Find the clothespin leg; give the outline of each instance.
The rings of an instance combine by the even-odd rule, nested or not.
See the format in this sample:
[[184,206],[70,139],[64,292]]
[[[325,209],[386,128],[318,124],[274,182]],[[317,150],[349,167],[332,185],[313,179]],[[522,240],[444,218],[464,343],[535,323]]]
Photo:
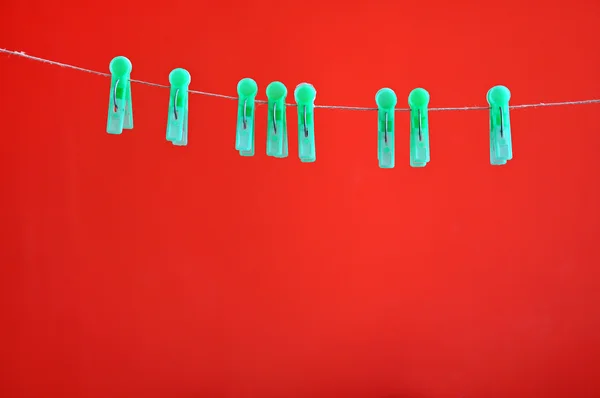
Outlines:
[[490,161],[491,165],[503,165],[507,164],[507,160],[505,159],[499,158],[496,154],[495,145],[491,145],[490,148]]
[[109,111],[107,126],[107,133],[112,134],[121,134],[124,128],[124,119],[125,109],[122,107],[126,104],[122,99],[110,100]]
[[283,117],[283,124],[282,122],[283,128],[282,147],[282,151],[280,155],[274,157],[280,158],[284,158],[288,157],[288,139],[287,124],[287,120],[285,111],[284,110]]
[[255,154],[255,141],[253,137],[251,141],[251,146],[250,150],[246,151],[240,151],[240,155],[243,156],[254,156]]
[[394,136],[388,133],[387,142],[382,143],[381,150],[379,157],[380,165],[381,168],[393,168],[395,163],[393,150],[394,146]]
[[[246,125],[244,128],[242,121],[240,121],[241,126],[238,126],[238,133],[236,136],[236,148],[241,154],[250,152],[252,147],[254,144],[254,126],[254,122],[253,118],[247,117],[246,120]],[[249,156],[247,155],[241,155],[244,156]]]
[[182,128],[182,137],[181,141],[173,142],[174,145],[181,146],[186,146],[188,143],[188,117],[189,113],[188,102],[189,98],[187,98],[184,107],[183,123]]
[[126,129],[133,129],[133,117],[131,93],[131,80],[129,79],[127,83],[127,93],[126,97],[127,101],[125,111],[124,120],[124,124],[123,128]]

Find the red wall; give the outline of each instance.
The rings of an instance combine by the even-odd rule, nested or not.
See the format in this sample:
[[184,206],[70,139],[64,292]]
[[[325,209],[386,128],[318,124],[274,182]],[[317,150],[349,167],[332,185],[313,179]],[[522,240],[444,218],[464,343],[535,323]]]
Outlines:
[[[0,397],[338,397],[343,398],[600,397],[600,275],[598,155],[600,105],[512,110],[514,160],[504,167],[489,166],[488,115],[485,111],[431,113],[431,163],[424,169],[409,168],[408,114],[397,113],[397,165],[392,171],[377,168],[375,112],[316,110],[317,163],[303,165],[297,157],[295,109],[289,109],[290,157],[283,160],[265,157],[266,107],[257,109],[257,156],[242,159],[234,149],[235,101],[198,96],[190,97],[189,147],[174,147],[165,141],[168,90],[133,85],[135,130],[116,137],[105,134],[109,79],[0,54],[1,183]],[[376,90],[387,85],[395,90],[403,107],[410,90],[421,85],[431,92],[431,107],[483,105],[490,86],[504,84],[512,90],[512,105],[600,97],[598,44],[600,3],[591,1],[549,2],[376,2],[174,1],[155,6],[140,0],[121,2],[53,2],[4,0],[0,8],[0,46],[107,72],[111,57],[122,54],[133,60],[133,78],[167,84],[171,68],[186,67],[192,75],[192,89],[235,95],[237,80],[248,75],[258,81],[261,100],[268,82],[281,79],[291,91],[303,80],[316,85],[318,104],[373,106]]]

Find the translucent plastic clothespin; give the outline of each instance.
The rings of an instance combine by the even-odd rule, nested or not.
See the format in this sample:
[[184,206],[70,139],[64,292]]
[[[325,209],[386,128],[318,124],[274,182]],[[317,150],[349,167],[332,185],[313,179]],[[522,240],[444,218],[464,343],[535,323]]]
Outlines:
[[316,154],[314,128],[314,101],[316,97],[316,90],[310,83],[301,83],[295,88],[294,95],[297,104],[298,118],[298,151],[299,157],[302,162],[316,162]]
[[133,120],[131,94],[131,76],[132,64],[129,59],[123,56],[116,56],[110,63],[109,69],[111,73],[111,83],[109,104],[107,124],[107,133],[114,134],[121,134],[124,129],[133,129]]
[[393,90],[386,88],[382,88],[377,93],[375,99],[378,109],[378,159],[380,168],[394,168],[395,164],[395,139],[394,135],[395,125],[394,119],[395,107],[397,103],[397,97]]
[[166,137],[167,140],[178,146],[185,146],[188,142],[188,104],[189,94],[188,90],[191,80],[191,76],[186,69],[178,68],[171,71],[169,75],[169,81],[171,86],[170,91],[168,118]]
[[508,88],[503,86],[495,86],[490,89],[487,94],[487,100],[490,107],[490,161],[492,165],[505,165],[507,161],[512,159],[512,146],[510,120],[509,109],[510,92]]
[[238,82],[237,89],[239,99],[238,102],[238,111],[235,147],[239,152],[241,156],[254,156],[255,152],[255,99],[258,89],[256,82],[250,78],[244,78]]
[[408,102],[410,109],[410,163],[411,167],[425,167],[430,160],[429,130],[428,113],[428,105],[430,98],[429,92],[422,88],[416,88],[409,93]]
[[288,142],[287,131],[286,108],[285,101],[287,94],[287,90],[284,84],[280,82],[272,82],[267,87],[266,92],[268,100],[268,117],[267,140],[267,147],[266,149],[267,155],[279,158],[284,158],[288,156]]

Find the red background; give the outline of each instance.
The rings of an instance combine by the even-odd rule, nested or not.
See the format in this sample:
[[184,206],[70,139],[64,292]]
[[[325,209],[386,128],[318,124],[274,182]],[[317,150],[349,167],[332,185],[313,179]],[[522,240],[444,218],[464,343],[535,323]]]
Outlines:
[[[235,101],[191,95],[188,148],[175,147],[165,141],[168,90],[133,84],[134,130],[115,137],[105,133],[109,79],[0,54],[1,128],[1,268],[0,395],[4,397],[354,397],[358,398],[595,397],[600,396],[600,272],[598,159],[600,105],[512,110],[514,160],[503,168],[489,165],[488,113],[484,111],[431,113],[431,163],[424,169],[409,168],[408,114],[397,113],[397,163],[392,171],[377,168],[375,112],[316,110],[317,163],[304,165],[297,159],[296,109],[290,108],[290,157],[283,160],[265,157],[266,108],[258,108],[256,157],[242,159],[234,149]],[[155,5],[139,0],[120,2],[53,2],[7,0],[0,7],[0,46],[105,72],[112,57],[123,53],[133,61],[133,78],[167,84],[171,68],[186,67],[192,75],[192,89],[235,95],[237,80],[250,75],[259,83],[260,100],[269,81],[282,80],[291,92],[297,83],[308,80],[318,89],[317,103],[372,106],[378,88],[393,87],[403,108],[410,90],[421,85],[431,93],[431,106],[483,105],[490,86],[504,84],[512,90],[512,105],[600,97],[598,44],[600,3],[591,1],[549,2],[375,2],[175,1]]]

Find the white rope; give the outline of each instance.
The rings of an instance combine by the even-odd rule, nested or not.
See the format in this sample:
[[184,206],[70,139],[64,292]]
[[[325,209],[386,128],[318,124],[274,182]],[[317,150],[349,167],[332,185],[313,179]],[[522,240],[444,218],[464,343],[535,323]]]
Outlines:
[[[101,76],[110,77],[110,74],[60,62],[29,55],[22,51],[14,51],[0,48],[0,53],[18,56],[35,61]],[[517,105],[511,105],[509,109],[537,108],[540,107],[563,106],[580,105],[600,103],[600,99],[589,99],[587,100],[565,101],[543,103],[545,102]],[[377,111],[376,107],[364,107],[331,105],[315,105],[314,108],[343,110],[352,111]],[[430,111],[464,111],[489,110],[488,106],[466,106],[464,107],[436,107],[427,109]],[[189,94],[194,94],[233,100],[238,100],[238,97],[223,94],[206,92],[195,90],[189,90]],[[141,80],[131,79],[131,82],[155,87],[166,88],[170,88],[169,86]],[[397,108],[394,110],[403,112],[411,110],[408,108]],[[261,100],[255,100],[259,104],[267,104],[267,101]],[[285,104],[288,106],[296,106],[296,104]]]

